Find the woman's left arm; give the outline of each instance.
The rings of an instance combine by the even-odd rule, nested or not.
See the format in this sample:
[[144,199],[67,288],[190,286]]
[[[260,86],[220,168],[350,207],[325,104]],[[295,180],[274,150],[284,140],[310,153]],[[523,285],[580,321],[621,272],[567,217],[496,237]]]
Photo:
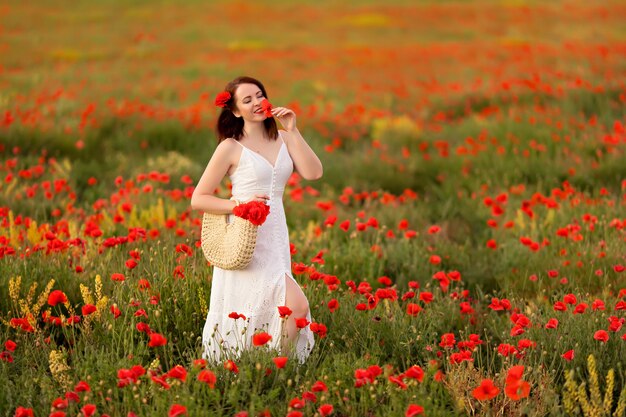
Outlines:
[[285,133],[282,135],[294,164],[296,170],[305,180],[316,180],[322,177],[323,169],[321,161],[302,136],[296,126],[296,116],[293,111],[284,107],[276,107],[271,110],[272,114],[279,120],[285,129]]

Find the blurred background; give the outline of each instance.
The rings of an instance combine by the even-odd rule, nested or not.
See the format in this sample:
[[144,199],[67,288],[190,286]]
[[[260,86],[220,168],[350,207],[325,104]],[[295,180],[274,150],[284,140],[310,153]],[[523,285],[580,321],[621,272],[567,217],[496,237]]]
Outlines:
[[491,97],[510,90],[549,87],[564,89],[602,79],[605,88],[625,82],[626,5],[619,1],[416,1],[284,1],[262,2],[236,1],[103,1],[43,1],[11,2],[0,6],[1,26],[0,109],[35,113],[28,122],[50,127],[55,116],[64,118],[53,126],[75,131],[80,121],[79,115],[91,104],[99,117],[117,113],[137,113],[158,118],[181,117],[202,124],[216,115],[211,100],[229,80],[244,73],[264,81],[271,99],[342,110],[350,103],[407,113],[430,110],[432,102],[470,94]]

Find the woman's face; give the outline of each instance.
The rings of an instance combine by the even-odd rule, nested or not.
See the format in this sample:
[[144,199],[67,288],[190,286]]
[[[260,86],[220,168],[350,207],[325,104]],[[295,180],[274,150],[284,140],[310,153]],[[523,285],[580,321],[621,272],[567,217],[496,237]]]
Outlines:
[[241,84],[237,87],[234,96],[236,109],[232,112],[238,117],[242,117],[246,121],[252,121],[256,122],[265,120],[267,117],[261,108],[261,101],[265,98],[262,91],[257,85],[249,83]]

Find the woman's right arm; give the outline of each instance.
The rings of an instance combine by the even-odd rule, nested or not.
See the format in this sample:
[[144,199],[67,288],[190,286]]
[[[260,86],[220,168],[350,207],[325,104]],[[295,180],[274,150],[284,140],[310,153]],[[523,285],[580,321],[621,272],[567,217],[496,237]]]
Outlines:
[[233,212],[236,202],[232,200],[220,198],[214,195],[215,191],[219,186],[232,164],[234,146],[237,146],[229,140],[221,141],[216,148],[206,168],[194,190],[191,200],[191,205],[192,209],[215,214],[229,214]]

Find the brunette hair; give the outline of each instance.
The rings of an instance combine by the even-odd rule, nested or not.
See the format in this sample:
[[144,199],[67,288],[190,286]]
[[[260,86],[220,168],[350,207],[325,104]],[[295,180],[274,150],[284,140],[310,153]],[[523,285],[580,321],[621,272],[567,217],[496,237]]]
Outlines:
[[[262,92],[264,97],[268,98],[265,88],[261,82],[251,77],[245,76],[240,76],[228,83],[223,91],[230,93],[231,97],[226,103],[219,116],[216,126],[216,135],[219,143],[228,138],[233,138],[239,141],[243,135],[244,120],[240,117],[236,117],[232,111],[236,109],[235,100],[235,91],[240,84],[254,84],[259,87]],[[275,140],[278,135],[278,129],[274,117],[268,117],[263,122],[266,132],[270,138]]]

